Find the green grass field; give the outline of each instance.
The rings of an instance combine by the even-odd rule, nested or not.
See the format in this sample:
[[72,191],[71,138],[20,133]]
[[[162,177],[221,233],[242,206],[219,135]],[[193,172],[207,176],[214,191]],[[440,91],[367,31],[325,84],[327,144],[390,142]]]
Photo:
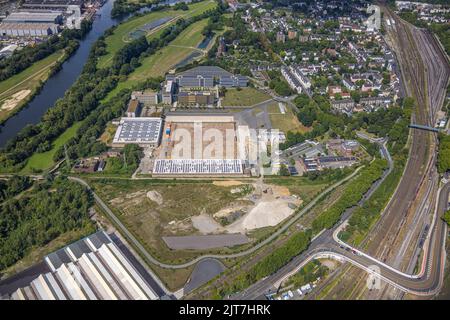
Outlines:
[[267,100],[272,98],[267,94],[250,87],[247,87],[240,90],[234,89],[228,89],[222,102],[222,106],[251,106]]
[[81,125],[82,121],[76,123],[69,128],[54,141],[52,145],[52,149],[46,152],[40,153],[36,153],[28,159],[26,166],[22,169],[21,173],[30,173],[34,170],[45,170],[50,169],[52,165],[54,165],[53,157],[57,150],[67,142],[71,138],[75,135],[77,130]]
[[106,101],[113,97],[121,90],[126,88],[130,88],[150,77],[155,77],[162,76],[177,64],[189,56],[192,52],[196,51],[194,48],[203,41],[204,37],[201,33],[207,23],[207,19],[203,19],[189,26],[175,39],[167,46],[158,51],[154,54],[143,59],[140,66],[129,75],[125,81],[119,82],[115,89],[111,91],[103,101]]
[[286,113],[282,114],[279,108],[278,103],[273,103],[275,104],[269,106],[269,117],[273,128],[278,129],[286,133],[289,131],[303,133],[307,132],[312,129],[304,126],[298,119],[294,114],[291,109],[287,106],[285,106]]
[[[60,50],[37,62],[28,68],[17,74],[5,80],[0,82],[0,106],[2,106],[4,102],[10,99],[15,94],[25,90],[30,90],[30,92],[27,96],[31,95],[40,85],[41,81],[46,81],[49,75],[50,67],[59,59],[63,58],[64,51]],[[17,101],[15,108],[0,109],[0,120],[6,119],[14,110],[16,108],[21,105],[21,101]]]
[[104,39],[107,45],[107,54],[101,57],[98,62],[98,67],[102,68],[109,66],[115,53],[122,48],[128,40],[129,33],[140,28],[142,26],[156,20],[167,17],[172,17],[173,19],[159,27],[150,31],[147,35],[147,39],[157,38],[162,32],[166,28],[174,23],[180,18],[187,19],[201,14],[208,10],[216,8],[216,2],[211,0],[205,1],[189,5],[190,10],[186,11],[180,10],[168,10],[153,12],[140,17],[133,18],[121,24],[115,29],[113,34]]

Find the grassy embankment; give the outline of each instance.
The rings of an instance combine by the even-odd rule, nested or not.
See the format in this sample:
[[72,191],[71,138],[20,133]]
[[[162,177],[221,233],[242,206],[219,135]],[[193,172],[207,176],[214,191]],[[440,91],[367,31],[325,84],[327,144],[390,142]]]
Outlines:
[[222,102],[222,106],[226,107],[231,106],[231,107],[236,106],[252,106],[267,100],[271,99],[271,96],[263,92],[250,87],[245,88],[241,88],[240,90],[236,89],[227,89],[225,96]]
[[60,50],[39,61],[36,62],[31,66],[19,73],[5,80],[0,82],[0,123],[3,122],[23,107],[38,90],[49,77],[51,68],[59,60],[64,59],[64,50]]
[[54,141],[52,145],[52,149],[46,152],[40,153],[36,153],[28,159],[26,166],[22,169],[21,173],[25,174],[50,169],[54,164],[53,157],[56,151],[62,146],[71,138],[74,136],[78,128],[81,126],[82,122],[78,122],[69,128],[60,136]]
[[203,19],[191,25],[187,28],[174,40],[167,46],[150,56],[146,57],[141,61],[141,65],[128,75],[126,81],[121,81],[114,90],[111,91],[103,101],[106,101],[112,98],[121,90],[126,88],[130,88],[139,83],[151,77],[155,77],[162,76],[175,66],[177,64],[187,58],[189,55],[198,50],[194,49],[203,41],[204,37],[201,33],[207,23],[207,19]]
[[112,35],[106,37],[105,41],[107,45],[107,54],[101,57],[98,62],[98,67],[102,68],[109,66],[115,53],[119,51],[126,43],[130,41],[129,34],[147,24],[162,18],[171,17],[172,19],[160,26],[148,32],[146,36],[148,40],[155,39],[161,34],[163,30],[176,22],[179,18],[187,19],[201,14],[208,10],[214,9],[216,6],[216,2],[209,0],[188,5],[189,9],[188,11],[178,10],[168,10],[153,12],[136,18],[132,18],[121,24],[115,29]]

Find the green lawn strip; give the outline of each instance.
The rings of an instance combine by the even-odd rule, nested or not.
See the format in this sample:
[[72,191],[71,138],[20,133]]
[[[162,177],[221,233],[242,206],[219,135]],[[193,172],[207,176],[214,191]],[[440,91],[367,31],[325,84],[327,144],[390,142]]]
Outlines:
[[[141,61],[141,65],[130,74],[125,81],[119,82],[115,89],[114,89],[103,99],[103,103],[110,99],[123,89],[131,88],[135,85],[150,77],[155,77],[162,76],[174,66],[195,51],[195,50],[188,47],[196,47],[205,38],[201,33],[208,20],[206,18],[191,25],[185,30],[167,46],[150,56],[146,57]],[[173,45],[177,45],[177,47],[171,46]]]
[[[57,61],[62,55],[64,51],[60,50],[39,61],[34,63],[34,64],[21,72],[5,80],[0,82],[0,99],[4,99],[9,97],[14,93],[24,89],[32,89],[33,85],[37,84],[39,81],[34,81],[36,77],[41,78],[41,74],[44,70],[42,69],[47,68]],[[12,89],[10,88],[15,87]]]
[[234,89],[228,89],[222,102],[222,106],[251,106],[267,100],[272,98],[269,95],[254,88],[248,87],[240,90]]
[[82,121],[76,123],[69,128],[54,141],[52,145],[52,149],[48,151],[41,153],[36,153],[28,159],[26,166],[22,169],[21,173],[30,173],[34,170],[45,170],[50,168],[54,164],[53,157],[57,150],[67,142],[71,138],[75,135],[77,130],[81,125]]
[[176,22],[177,19],[181,18],[186,19],[203,13],[208,10],[216,8],[216,2],[209,0],[189,5],[189,11],[176,10],[168,10],[152,12],[145,15],[129,19],[129,20],[121,24],[115,29],[113,34],[105,38],[105,41],[107,45],[107,49],[108,53],[100,58],[98,62],[98,67],[102,68],[107,67],[112,60],[114,54],[124,46],[127,40],[129,33],[150,22],[166,17],[170,17],[177,18],[164,25],[164,27],[160,28],[155,32],[150,31],[147,37],[148,40],[158,37],[164,29]]

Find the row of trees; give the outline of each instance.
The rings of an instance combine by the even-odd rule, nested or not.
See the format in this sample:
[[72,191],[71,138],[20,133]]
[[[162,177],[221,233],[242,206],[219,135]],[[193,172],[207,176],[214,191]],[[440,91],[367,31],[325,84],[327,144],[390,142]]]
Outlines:
[[438,164],[438,170],[440,174],[444,173],[450,170],[450,136],[441,133],[440,135],[439,133],[439,143]]
[[63,178],[59,178],[52,182],[48,181],[37,185],[31,190],[18,199],[12,199],[0,206],[0,270],[7,268],[21,259],[34,247],[44,245],[67,231],[79,228],[95,228],[89,219],[88,210],[93,203],[90,193],[80,185]]
[[29,67],[34,63],[42,59],[59,50],[68,48],[67,54],[70,55],[77,47],[77,39],[81,39],[91,28],[91,22],[83,21],[81,30],[64,30],[61,35],[55,35],[49,38],[48,40],[33,47],[28,46],[20,50],[15,51],[12,56],[6,59],[0,60],[0,82],[20,72]]
[[346,186],[341,197],[333,206],[322,213],[312,222],[313,231],[316,233],[324,229],[328,229],[335,225],[339,220],[344,211],[349,208],[358,204],[359,202],[375,181],[377,181],[382,176],[383,172],[387,167],[387,161],[383,159],[376,159],[365,168],[363,168],[357,177]]
[[294,235],[282,245],[276,249],[253,266],[246,273],[242,273],[223,293],[223,294],[236,292],[244,289],[261,279],[272,274],[288,263],[291,259],[307,249],[311,239],[311,231],[306,231],[304,232],[299,232]]

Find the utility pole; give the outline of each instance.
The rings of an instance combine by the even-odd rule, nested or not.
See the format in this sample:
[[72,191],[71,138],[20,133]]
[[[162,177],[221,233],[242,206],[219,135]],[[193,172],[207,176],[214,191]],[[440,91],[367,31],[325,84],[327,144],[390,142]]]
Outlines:
[[69,172],[71,168],[70,159],[68,153],[66,144],[64,144],[65,157],[67,166],[68,166],[68,167]]

